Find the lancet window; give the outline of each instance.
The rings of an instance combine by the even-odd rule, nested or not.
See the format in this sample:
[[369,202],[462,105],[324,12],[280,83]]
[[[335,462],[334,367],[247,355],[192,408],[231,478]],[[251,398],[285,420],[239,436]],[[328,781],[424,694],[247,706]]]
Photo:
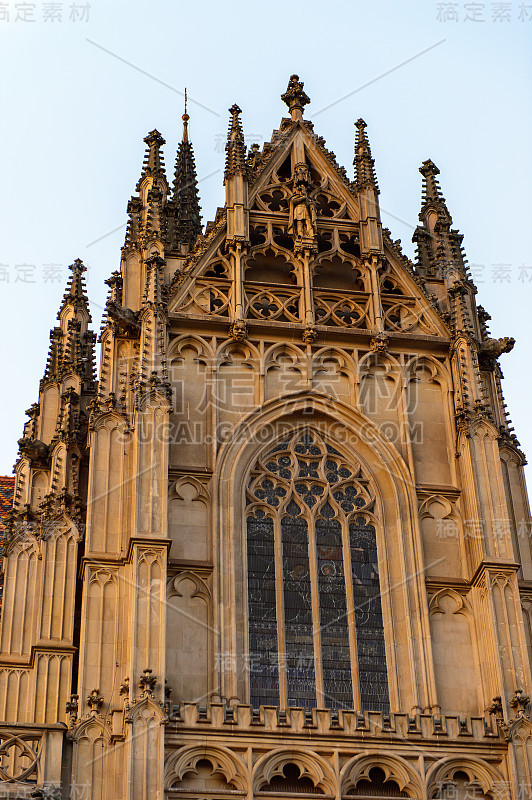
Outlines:
[[250,698],[253,706],[266,705],[338,708],[389,711],[387,671],[376,539],[375,499],[369,480],[365,478],[359,465],[349,461],[314,431],[306,429],[280,441],[257,460],[247,485],[247,546]]

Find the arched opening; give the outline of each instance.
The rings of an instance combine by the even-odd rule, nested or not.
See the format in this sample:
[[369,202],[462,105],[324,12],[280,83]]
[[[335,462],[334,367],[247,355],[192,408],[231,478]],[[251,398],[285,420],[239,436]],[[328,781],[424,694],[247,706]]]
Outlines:
[[227,782],[224,776],[219,771],[215,771],[214,766],[208,758],[203,758],[195,764],[194,769],[191,769],[184,774],[181,780],[175,781],[172,788],[177,788],[182,792],[218,793],[226,791],[233,791],[235,788],[233,784]]
[[294,265],[281,256],[275,256],[271,250],[266,253],[258,253],[248,260],[245,266],[245,280],[247,281],[271,284],[287,284],[292,285],[296,282],[293,271]]
[[387,779],[384,771],[379,767],[375,767],[369,770],[368,778],[363,778],[358,781],[355,787],[353,787],[347,792],[347,796],[359,798],[372,798],[372,800],[379,798],[408,798],[409,794],[405,791],[400,789],[396,781],[392,779]]
[[326,288],[342,290],[347,290],[355,292],[365,292],[366,290],[364,279],[360,270],[353,266],[352,262],[344,261],[339,258],[334,258],[330,260],[324,260],[317,266],[313,281],[314,288]]
[[281,705],[301,707],[355,708],[385,712],[389,710],[388,683],[374,512],[375,496],[369,481],[355,462],[347,459],[313,430],[296,431],[271,447],[255,462],[246,491],[247,568],[250,676],[250,698],[252,705]]
[[260,790],[261,793],[308,794],[319,795],[324,793],[319,788],[315,786],[311,779],[307,777],[301,777],[301,770],[296,764],[290,763],[284,766],[282,775],[276,775],[271,779],[269,783],[263,785]]
[[457,770],[452,776],[441,783],[432,794],[432,800],[470,800],[470,798],[475,798],[475,800],[488,800],[488,796],[483,791],[478,781],[471,779],[465,771]]

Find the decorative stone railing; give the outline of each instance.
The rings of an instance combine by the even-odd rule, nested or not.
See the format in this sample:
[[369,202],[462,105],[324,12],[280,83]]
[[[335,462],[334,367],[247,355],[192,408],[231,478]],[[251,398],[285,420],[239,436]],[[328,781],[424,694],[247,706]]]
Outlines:
[[332,711],[327,709],[317,709],[307,710],[294,707],[283,710],[273,706],[261,706],[258,710],[246,705],[229,706],[222,703],[212,703],[205,705],[186,702],[174,707],[169,722],[179,728],[226,728],[251,734],[256,729],[308,734],[311,729],[314,734],[354,737],[390,737],[402,739],[421,738],[435,741],[462,739],[484,742],[488,739],[503,741],[496,724],[483,717],[436,716],[429,714],[419,714],[367,712],[361,714],[351,710]]
[[59,786],[61,782],[61,773],[63,738],[67,728],[62,723],[49,725],[15,723],[0,725],[0,797],[19,797],[22,790],[43,786]]

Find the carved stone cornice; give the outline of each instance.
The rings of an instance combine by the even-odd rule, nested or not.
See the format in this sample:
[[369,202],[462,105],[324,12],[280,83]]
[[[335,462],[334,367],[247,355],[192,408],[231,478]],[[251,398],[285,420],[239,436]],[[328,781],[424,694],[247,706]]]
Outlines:
[[484,716],[460,718],[455,715],[444,715],[425,713],[408,714],[399,712],[386,714],[379,712],[361,713],[351,710],[312,709],[310,713],[301,708],[282,709],[272,706],[254,709],[244,704],[229,706],[225,703],[212,702],[201,706],[193,702],[183,702],[175,707],[164,738],[171,747],[182,742],[183,735],[196,736],[203,742],[205,736],[216,731],[223,735],[229,721],[237,724],[232,727],[234,742],[240,734],[249,746],[249,737],[256,737],[263,747],[265,733],[269,741],[277,742],[279,735],[308,740],[309,729],[313,730],[313,735],[328,742],[332,736],[336,742],[359,742],[365,748],[369,746],[374,747],[382,754],[383,742],[403,743],[410,747],[414,741],[423,742],[423,747],[437,746],[440,758],[443,743],[464,747],[464,739],[474,742],[476,746],[487,746],[490,752],[502,755],[507,751],[507,746],[500,736],[497,727],[489,724]]
[[151,537],[147,536],[136,536],[129,539],[127,554],[125,558],[125,563],[133,563],[133,560],[136,547],[153,547],[163,549],[170,550],[172,542],[170,539],[155,536]]
[[[0,666],[5,667],[18,667],[34,669],[40,655],[44,654],[63,655],[73,657],[78,649],[72,645],[50,644],[46,646],[38,645],[32,645],[30,654],[26,658],[19,655],[11,656],[4,654],[0,660]],[[57,723],[62,725],[64,723]]]
[[484,581],[486,575],[494,572],[506,575],[510,577],[518,572],[522,564],[508,560],[484,559],[478,566],[475,571],[471,580],[471,585],[474,586],[481,585]]
[[472,586],[468,580],[459,578],[451,578],[427,576],[425,579],[425,585],[428,592],[446,588],[452,588],[459,593],[468,593]]

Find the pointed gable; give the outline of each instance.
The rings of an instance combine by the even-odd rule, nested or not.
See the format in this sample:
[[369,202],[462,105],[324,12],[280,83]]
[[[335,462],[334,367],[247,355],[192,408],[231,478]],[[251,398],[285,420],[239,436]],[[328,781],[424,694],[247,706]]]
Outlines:
[[346,176],[345,170],[337,165],[334,157],[326,150],[324,139],[314,134],[312,123],[300,121],[293,123],[287,119],[283,119],[279,130],[274,132],[270,143],[264,146],[261,156],[255,160],[250,191],[250,210],[259,212],[288,213],[289,203],[295,165],[304,165],[308,169],[311,186],[311,193],[316,201],[318,215],[330,219],[349,219],[357,222],[359,215],[357,199]]
[[[303,119],[303,108],[310,102],[297,75],[292,77],[282,98],[291,111],[261,150],[256,144],[247,152],[239,106],[231,106],[226,152],[226,208],[219,211],[216,222],[207,227],[208,235],[199,238],[173,282],[170,310],[179,314],[205,316],[233,325],[236,317],[242,319],[242,327],[264,323],[296,325],[315,339],[320,330],[358,330],[390,337],[417,334],[448,338],[449,330],[432,297],[427,294],[411,263],[389,236],[383,237],[378,201],[379,189],[365,121],[356,121],[355,174],[352,183],[309,121]],[[238,279],[235,273],[235,259],[229,252],[238,243]]]

